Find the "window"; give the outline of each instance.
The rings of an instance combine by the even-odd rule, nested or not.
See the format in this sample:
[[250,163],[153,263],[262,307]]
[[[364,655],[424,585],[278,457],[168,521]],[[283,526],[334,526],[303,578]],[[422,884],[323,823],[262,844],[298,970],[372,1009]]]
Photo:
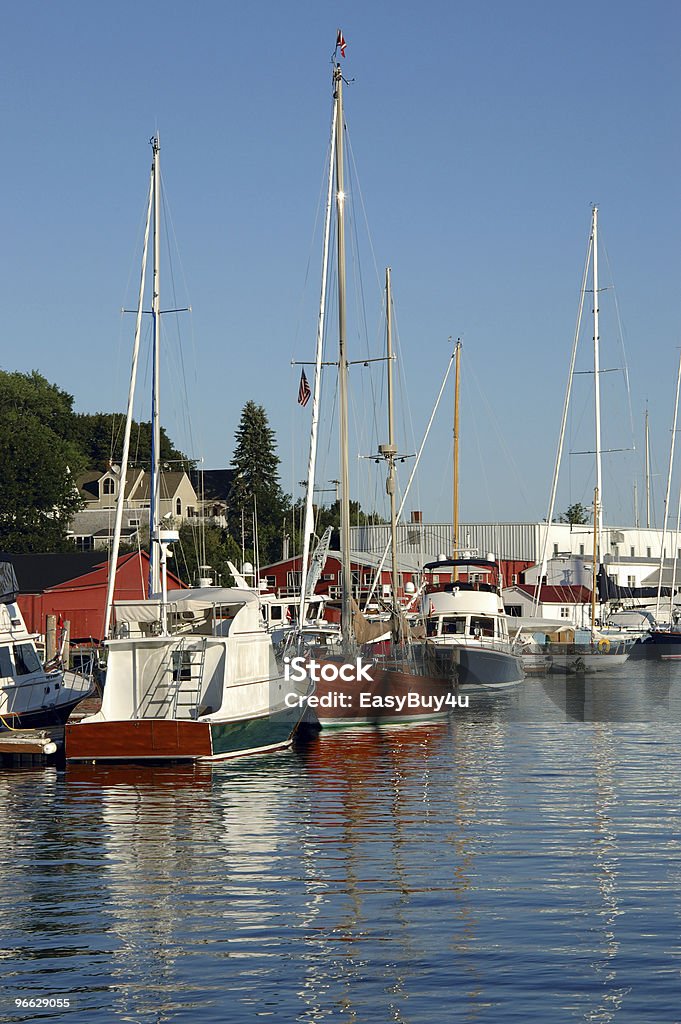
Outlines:
[[583,556],[585,552],[584,546],[585,545],[581,544],[579,546],[579,552],[580,556]]
[[176,500],[176,515],[179,517],[183,516],[182,515],[182,502],[181,498],[178,497]]
[[433,574],[432,579],[433,586],[434,585],[439,585],[440,581],[440,576],[437,574]]
[[139,527],[141,523],[140,519],[129,519],[128,524],[131,527],[135,527],[135,528]]
[[326,582],[334,582],[335,578],[335,577],[333,573],[326,573],[322,574],[322,580]]
[[560,610],[560,617],[566,619],[570,618],[570,608],[568,607],[561,607]]
[[0,649],[0,678],[12,678],[14,675],[14,671],[10,655],[9,648],[2,646]]
[[25,675],[41,671],[41,665],[36,652],[32,645],[28,643],[23,643],[14,645],[14,658],[17,675]]
[[513,573],[511,577],[511,584],[513,585],[517,585],[518,583],[518,574]]
[[522,605],[509,605],[505,607],[505,611],[508,616],[513,617],[521,617],[523,613]]
[[635,550],[634,546],[631,546],[630,551],[630,557],[635,557]]
[[295,590],[301,587],[302,576],[300,571],[296,572],[292,571],[287,571],[287,588]]
[[276,589],[276,576],[272,575],[265,576],[265,581],[268,589]]
[[372,582],[373,574],[370,572],[365,572],[363,575],[363,581],[365,586],[370,586]]
[[494,618],[485,617],[471,616],[470,625],[470,634],[474,635],[490,637],[494,636]]
[[[196,510],[194,506],[187,506],[187,511],[186,509],[187,517],[187,518],[191,518],[195,517],[196,513]],[[215,511],[214,514],[216,514]]]
[[553,545],[553,556],[556,557],[558,556],[558,545],[557,543]]
[[636,577],[634,576],[628,576],[627,579],[627,586],[630,588],[634,588],[636,585]]
[[77,536],[73,539],[75,540],[76,549],[80,551],[89,551],[94,550],[94,537],[90,536]]
[[651,549],[652,548],[648,547],[646,549],[646,557],[649,558],[651,557]]
[[442,633],[452,635],[463,635],[465,632],[465,627],[466,621],[464,617],[459,617],[455,618],[444,618],[442,624]]
[[102,489],[102,493],[105,495],[115,495],[115,481],[108,477],[103,480]]
[[274,605],[269,608],[271,622],[282,621],[284,614],[284,610],[282,606]]

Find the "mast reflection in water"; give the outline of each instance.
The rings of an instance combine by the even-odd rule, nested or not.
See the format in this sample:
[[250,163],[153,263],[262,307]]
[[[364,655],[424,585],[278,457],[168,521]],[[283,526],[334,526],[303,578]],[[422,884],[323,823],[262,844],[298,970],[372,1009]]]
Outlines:
[[0,850],[0,879],[6,902],[0,925],[5,1020],[32,1020],[34,1011],[14,1009],[15,997],[71,996],[76,1010],[51,1010],[51,1019],[95,1022],[232,1021],[394,1021],[417,1024],[439,1020],[672,1021],[678,1020],[681,820],[678,797],[681,748],[679,726],[658,724],[677,701],[672,677],[636,675],[633,667],[612,692],[599,681],[528,680],[516,693],[471,702],[471,709],[439,724],[323,733],[297,749],[215,768],[79,767],[60,774],[51,769],[5,771],[0,777],[0,813],[5,824]]

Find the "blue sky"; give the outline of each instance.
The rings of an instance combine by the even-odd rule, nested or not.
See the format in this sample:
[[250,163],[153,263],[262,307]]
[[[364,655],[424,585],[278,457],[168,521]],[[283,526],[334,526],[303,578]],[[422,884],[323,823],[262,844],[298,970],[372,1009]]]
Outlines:
[[[76,2],[4,5],[2,42],[3,234],[0,295],[4,325],[3,369],[38,370],[73,394],[80,412],[124,408],[133,322],[118,311],[134,301],[152,132],[160,130],[166,195],[179,255],[163,271],[164,304],[193,305],[181,328],[193,435],[188,436],[177,352],[169,355],[163,419],[172,436],[213,468],[228,464],[241,408],[249,397],[264,405],[278,437],[284,489],[301,493],[309,414],[295,405],[299,373],[290,360],[312,358],[320,256],[315,228],[331,110],[330,58],[339,24],[347,41],[346,119],[358,175],[353,183],[368,339],[353,320],[350,356],[380,355],[382,268],[391,264],[400,348],[399,448],[412,453],[426,422],[446,364],[449,337],[463,337],[461,517],[486,520],[532,519],[545,516],[592,203],[597,202],[610,268],[602,261],[603,284],[614,284],[626,345],[637,453],[604,460],[606,519],[630,523],[634,475],[640,475],[644,408],[649,401],[658,521],[661,514],[680,328],[679,54],[681,10],[674,2],[528,3],[259,3],[122,3],[115,6]],[[451,393],[435,425],[410,508],[421,507],[431,521],[451,515]],[[631,427],[621,374],[603,379],[606,445],[630,447]],[[593,478],[588,458],[575,456],[565,466],[557,505],[590,501]],[[379,439],[362,430],[371,396],[383,394],[374,368],[374,391],[361,370],[352,370],[357,449],[371,451]],[[611,287],[601,299],[603,366],[622,366]],[[383,477],[369,477],[370,462],[353,463],[356,491],[367,505],[382,503]],[[589,424],[588,377],[580,380],[570,444],[579,449]],[[337,476],[333,443],[324,440],[320,481]],[[360,271],[350,257],[349,276],[356,281]]]

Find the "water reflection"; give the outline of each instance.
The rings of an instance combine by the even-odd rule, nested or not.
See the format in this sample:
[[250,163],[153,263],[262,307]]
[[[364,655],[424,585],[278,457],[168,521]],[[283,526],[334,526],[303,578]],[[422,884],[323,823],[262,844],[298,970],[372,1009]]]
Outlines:
[[[472,702],[470,712],[437,724],[323,733],[294,750],[206,769],[189,767],[79,766],[66,771],[8,772],[0,776],[0,813],[11,826],[0,841],[0,884],[12,897],[12,912],[0,918],[0,953],[11,992],[77,992],[83,1021],[252,1021],[258,1017],[304,1022],[388,1020],[411,1024],[443,1019],[443,1007],[464,1021],[557,1020],[665,1019],[662,1005],[681,966],[677,937],[681,822],[676,787],[681,758],[678,730],[628,724],[576,725],[576,716],[609,713],[608,690],[578,682],[571,711],[562,706],[550,681],[537,680],[500,700]],[[630,708],[648,712],[658,698],[631,686]],[[530,725],[517,718],[533,707],[554,718]]]

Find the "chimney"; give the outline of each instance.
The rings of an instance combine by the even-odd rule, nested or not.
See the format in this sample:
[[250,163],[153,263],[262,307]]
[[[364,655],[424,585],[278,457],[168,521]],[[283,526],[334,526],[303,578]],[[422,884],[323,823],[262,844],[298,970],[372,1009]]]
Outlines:
[[413,524],[422,524],[422,511],[418,510],[413,510],[411,513],[411,517],[410,522]]

